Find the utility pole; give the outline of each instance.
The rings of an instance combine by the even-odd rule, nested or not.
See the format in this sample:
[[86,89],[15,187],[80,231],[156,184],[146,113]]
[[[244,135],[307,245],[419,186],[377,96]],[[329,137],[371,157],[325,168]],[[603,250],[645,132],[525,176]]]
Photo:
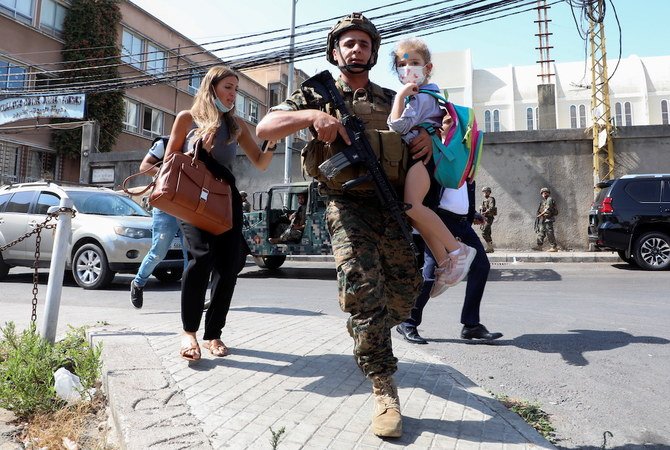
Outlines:
[[[288,93],[286,94],[291,95],[294,90],[294,61],[295,27],[295,7],[298,0],[290,0],[292,9],[290,36],[288,75],[288,85],[287,87]],[[294,138],[292,133],[286,137],[285,146],[285,156],[284,183],[288,184],[291,182],[292,150]]]
[[598,182],[615,176],[614,165],[614,149],[612,137],[613,128],[611,118],[604,24],[604,15],[605,9],[604,0],[591,0],[587,6],[587,14],[589,21],[589,37],[591,64],[591,83],[592,97],[591,101],[592,119],[593,153],[593,174],[594,198],[599,190],[596,186]]
[[546,0],[538,0],[536,9],[538,16],[535,22],[538,26],[538,32],[536,35],[539,41],[539,46],[535,48],[539,51],[539,60],[536,62],[540,64],[540,83],[537,87],[538,95],[538,118],[537,129],[556,129],[556,108],[555,85],[552,81],[552,76],[556,75],[552,71],[552,64],[554,60],[550,58],[550,50],[552,47],[549,42],[549,37],[553,34],[549,32],[549,27],[548,8]]

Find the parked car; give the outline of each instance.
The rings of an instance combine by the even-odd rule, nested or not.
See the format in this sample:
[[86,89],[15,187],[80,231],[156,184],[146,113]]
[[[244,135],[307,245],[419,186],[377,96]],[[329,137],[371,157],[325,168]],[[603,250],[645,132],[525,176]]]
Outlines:
[[[76,213],[72,221],[72,237],[66,260],[66,268],[70,270],[77,284],[85,289],[100,289],[108,285],[116,273],[136,273],[143,258],[150,249],[152,233],[152,219],[149,213],[129,198],[106,188],[58,185],[52,182],[35,182],[0,186],[0,246],[4,246],[30,231],[45,220],[49,207],[60,205],[60,199],[66,196],[72,199]],[[36,237],[33,235],[0,253],[0,279],[4,278],[13,266],[33,267],[35,256]],[[181,278],[183,267],[183,260],[180,241],[176,237],[166,259],[160,263],[153,274],[161,281],[175,281]],[[41,232],[39,267],[49,267],[55,231],[48,229]]]
[[[257,192],[253,194],[252,211],[244,214],[243,234],[248,245],[252,256],[257,265],[262,268],[273,269],[279,268],[286,260],[287,255],[323,255],[332,253],[330,237],[326,227],[325,214],[326,199],[318,193],[317,182],[296,182],[296,183],[276,185],[270,187],[267,192]],[[307,194],[305,224],[304,231],[299,241],[274,244],[269,242],[269,238],[278,238],[290,222],[289,217],[298,207],[298,194]]]
[[647,270],[662,270],[670,268],[670,174],[642,174],[638,175],[628,175],[615,179],[606,181],[599,184],[600,191],[590,210],[588,233],[590,242],[599,248],[617,251],[623,260]]

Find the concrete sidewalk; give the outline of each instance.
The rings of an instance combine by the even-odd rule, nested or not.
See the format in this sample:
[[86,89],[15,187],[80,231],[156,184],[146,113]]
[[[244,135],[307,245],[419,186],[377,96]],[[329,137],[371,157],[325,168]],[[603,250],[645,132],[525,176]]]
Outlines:
[[271,433],[284,429],[277,449],[377,449],[381,448],[452,449],[519,449],[554,448],[520,418],[455,370],[394,335],[394,349],[399,361],[397,377],[404,421],[403,438],[385,440],[375,437],[370,431],[372,404],[370,382],[363,377],[352,358],[352,342],[341,319],[305,310],[246,306],[231,308],[223,338],[232,353],[224,358],[213,358],[204,348],[202,361],[190,364],[178,357],[180,321],[178,315],[148,316],[144,329],[98,329],[92,333],[92,341],[103,343],[104,378],[113,417],[124,449],[194,449],[227,448],[271,449]]

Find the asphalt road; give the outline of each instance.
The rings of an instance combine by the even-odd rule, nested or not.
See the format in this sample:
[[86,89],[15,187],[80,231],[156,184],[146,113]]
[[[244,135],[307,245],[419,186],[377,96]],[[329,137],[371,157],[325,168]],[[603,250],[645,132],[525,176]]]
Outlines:
[[[670,409],[667,404],[670,392],[667,372],[670,368],[670,272],[655,273],[633,270],[623,264],[587,263],[535,264],[494,264],[482,307],[482,321],[491,331],[502,331],[506,335],[494,345],[472,345],[458,339],[464,284],[452,288],[427,306],[420,333],[431,342],[420,349],[436,356],[488,391],[536,403],[551,416],[561,448],[600,449],[603,445],[603,433],[610,431],[606,449],[670,449]],[[240,277],[232,308],[277,308],[316,311],[341,317],[344,325],[346,317],[339,309],[336,298],[335,271],[331,263],[304,263],[288,262],[278,272],[267,272],[249,264]],[[60,317],[59,327],[104,321],[134,327],[140,326],[150,315],[179,311],[179,283],[161,284],[154,280],[147,287],[143,315],[135,314],[128,300],[129,275],[119,275],[109,290],[85,291],[68,282],[63,290],[62,303],[66,306],[80,306],[85,313],[70,317]],[[0,323],[20,312],[26,324],[30,316],[31,274],[25,269],[14,269],[0,285]],[[41,274],[39,299],[44,299],[46,274]]]

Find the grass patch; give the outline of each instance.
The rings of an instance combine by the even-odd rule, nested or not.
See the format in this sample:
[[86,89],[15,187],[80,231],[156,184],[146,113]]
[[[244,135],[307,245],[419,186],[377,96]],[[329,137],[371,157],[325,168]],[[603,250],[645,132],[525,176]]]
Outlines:
[[551,423],[549,414],[543,411],[538,404],[534,404],[523,400],[514,399],[504,395],[495,394],[495,398],[503,404],[508,409],[516,413],[551,443],[556,443],[555,429]]
[[[70,328],[63,339],[53,344],[40,337],[34,325],[22,332],[17,332],[14,324],[10,322],[0,329],[0,407],[12,411],[20,421],[27,423],[20,438],[25,442],[39,443],[39,448],[67,448],[66,442],[73,442],[84,448],[105,448],[92,443],[89,430],[99,428],[99,423],[89,424],[101,414],[106,417],[104,409],[104,396],[96,388],[96,395],[88,395],[90,389],[100,387],[101,345],[92,347],[86,338],[86,327]],[[57,396],[54,384],[54,372],[62,367],[79,376],[82,387],[82,401],[69,405]],[[101,435],[105,433],[95,432],[92,434]]]

